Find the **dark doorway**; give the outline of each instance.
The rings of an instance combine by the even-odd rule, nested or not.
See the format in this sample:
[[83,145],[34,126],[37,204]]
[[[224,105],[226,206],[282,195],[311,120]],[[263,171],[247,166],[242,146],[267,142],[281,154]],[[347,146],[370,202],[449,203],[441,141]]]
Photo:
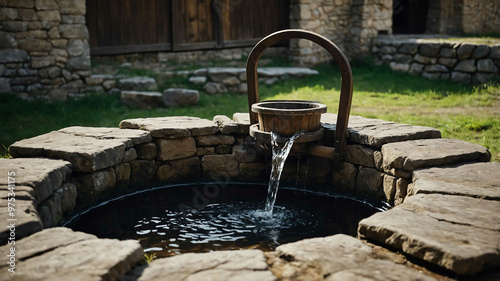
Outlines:
[[428,13],[429,4],[429,0],[393,0],[393,34],[418,34],[426,32],[426,25]]

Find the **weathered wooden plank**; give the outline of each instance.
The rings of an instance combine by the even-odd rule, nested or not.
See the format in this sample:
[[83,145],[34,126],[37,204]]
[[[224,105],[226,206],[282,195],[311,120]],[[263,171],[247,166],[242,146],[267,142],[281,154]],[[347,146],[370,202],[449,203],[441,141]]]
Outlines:
[[98,13],[97,22],[97,35],[98,41],[100,46],[108,46],[112,44],[112,40],[111,27],[110,29],[111,23],[111,19],[108,15],[111,13],[110,4],[110,0],[102,0],[97,2],[97,9]]
[[147,52],[170,51],[172,50],[172,43],[163,43],[161,44],[147,44],[135,45],[113,46],[101,47],[91,48],[91,56],[114,55],[119,54],[134,53]]
[[95,1],[88,0],[86,1],[87,9],[86,18],[86,22],[89,33],[90,38],[89,39],[89,44],[91,48],[96,47],[98,46],[97,29],[97,2]]
[[172,7],[171,0],[165,0],[161,1],[156,1],[156,33],[157,43],[170,43],[172,40],[171,26],[172,20]]
[[[111,45],[121,45],[122,43],[121,28],[121,18],[120,1],[110,1],[110,13],[109,15],[111,23],[110,30],[111,28]],[[107,16],[105,15],[100,15],[103,16]]]
[[132,32],[132,23],[131,2],[135,0],[121,0],[120,3],[120,7],[121,29],[121,40],[124,46],[125,45],[134,44],[134,38]]

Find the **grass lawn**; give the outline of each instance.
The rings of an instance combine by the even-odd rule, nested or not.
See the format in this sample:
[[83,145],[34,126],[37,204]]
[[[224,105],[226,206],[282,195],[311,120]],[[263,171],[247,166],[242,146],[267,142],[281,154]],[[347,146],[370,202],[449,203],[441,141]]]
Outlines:
[[[456,138],[486,146],[492,153],[492,161],[500,161],[500,86],[487,86],[480,88],[444,81],[432,81],[406,74],[392,72],[387,66],[376,66],[365,63],[353,63],[354,91],[351,114],[410,124],[434,127],[440,130],[444,138]],[[62,102],[49,102],[41,100],[30,102],[19,99],[12,95],[0,95],[0,115],[3,121],[0,132],[1,155],[6,156],[6,147],[18,140],[31,137],[68,126],[98,126],[117,127],[121,120],[129,118],[188,115],[211,119],[215,115],[223,114],[231,117],[234,112],[247,112],[247,95],[229,94],[210,96],[202,92],[198,106],[171,109],[139,110],[129,109],[119,103],[119,97],[105,94],[88,96],[78,100],[70,100]],[[279,82],[272,86],[260,85],[260,99],[295,99],[316,100],[328,105],[328,112],[337,112],[340,86],[340,74],[335,66],[323,65],[317,67],[321,75],[300,79],[293,79]],[[176,85],[187,84],[187,79],[176,79]],[[171,82],[160,86],[161,90],[171,86]]]

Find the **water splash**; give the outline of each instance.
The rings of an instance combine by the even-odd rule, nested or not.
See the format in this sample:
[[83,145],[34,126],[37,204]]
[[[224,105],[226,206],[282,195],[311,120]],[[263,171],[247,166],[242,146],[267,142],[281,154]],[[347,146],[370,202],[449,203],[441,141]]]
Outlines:
[[270,216],[272,215],[274,206],[276,199],[278,189],[281,175],[284,165],[286,159],[292,147],[295,140],[305,132],[303,131],[299,131],[288,140],[282,148],[280,148],[277,141],[280,136],[276,132],[271,132],[272,158],[272,168],[269,182],[268,187],[268,191],[265,208],[265,212]]

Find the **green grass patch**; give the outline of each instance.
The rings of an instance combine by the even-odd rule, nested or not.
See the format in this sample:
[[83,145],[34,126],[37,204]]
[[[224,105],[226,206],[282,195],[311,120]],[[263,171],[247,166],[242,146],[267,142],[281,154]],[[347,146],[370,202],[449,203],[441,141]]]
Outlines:
[[[401,73],[392,72],[387,66],[375,66],[369,63],[353,63],[354,90],[351,114],[409,124],[428,126],[440,129],[444,138],[456,138],[483,145],[492,151],[492,160],[500,162],[500,86],[487,85],[483,87],[477,87],[439,80],[429,80]],[[199,105],[172,109],[162,108],[151,110],[142,110],[130,109],[119,103],[119,96],[103,94],[87,96],[78,100],[69,100],[62,102],[51,102],[43,100],[28,102],[11,95],[0,95],[0,110],[4,123],[0,130],[0,144],[6,147],[18,140],[31,137],[70,126],[93,126],[118,127],[119,122],[124,119],[169,116],[193,116],[211,119],[216,115],[222,114],[231,117],[234,112],[248,112],[247,96],[233,93],[211,96],[201,92]],[[328,111],[333,113],[337,112],[340,88],[340,74],[337,67],[330,65],[317,66],[320,74],[305,78],[297,78],[281,81],[272,86],[260,85],[259,89],[261,99],[292,99],[320,101],[328,106]],[[186,78],[176,77],[160,86],[160,90],[174,86],[194,87],[189,85]],[[1,155],[6,155],[6,150],[0,147]],[[145,76],[155,76],[150,72],[144,72]],[[129,74],[131,70],[127,70],[122,74]]]

